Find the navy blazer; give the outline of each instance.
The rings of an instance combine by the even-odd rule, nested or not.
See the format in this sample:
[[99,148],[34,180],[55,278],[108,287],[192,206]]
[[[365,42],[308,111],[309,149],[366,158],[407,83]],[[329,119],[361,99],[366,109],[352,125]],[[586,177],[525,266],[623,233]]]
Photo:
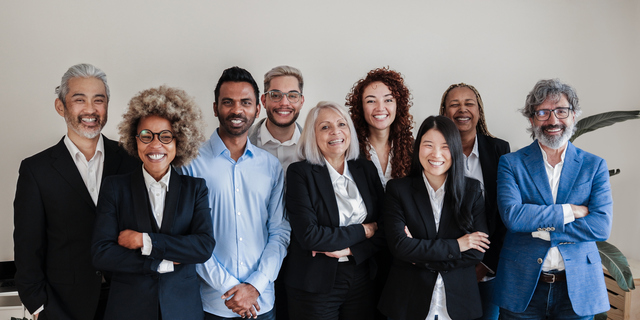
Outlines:
[[[17,270],[15,279],[21,301],[32,314],[42,305],[46,308],[39,315],[39,319],[94,319],[101,291],[102,273],[91,264],[91,240],[95,218],[96,206],[62,138],[56,145],[22,161],[20,167],[14,203],[14,253]],[[140,162],[127,154],[117,143],[103,136],[104,146],[103,180],[110,175],[127,173],[140,166]]]
[[480,134],[477,134],[479,157],[483,176],[485,193],[485,210],[488,228],[489,232],[490,248],[486,251],[482,262],[494,272],[497,272],[500,251],[503,245],[506,229],[499,215],[497,203],[497,170],[499,162],[501,156],[510,152],[510,148],[509,143],[503,140]]
[[[372,238],[366,239],[364,228],[360,224],[345,226],[339,226],[339,212],[335,195],[327,166],[313,165],[305,160],[290,165],[287,172],[286,210],[292,229],[292,234],[287,262],[287,272],[285,276],[285,282],[288,286],[314,293],[329,293],[333,286],[338,265],[338,259],[329,257],[323,254],[312,257],[312,251],[336,251],[349,247],[357,265],[369,260],[371,271],[371,278],[375,276],[375,259],[370,259],[385,243],[383,233],[380,228]],[[367,208],[367,216],[363,223],[378,222],[380,227],[380,206],[384,191],[375,167],[371,161],[360,159],[348,161],[348,167]]]
[[[212,224],[208,199],[208,190],[203,179],[180,175],[172,168],[161,228],[158,229],[152,213],[149,198],[141,167],[129,174],[111,177],[104,180],[99,199],[92,249],[94,266],[113,272],[105,319],[158,319],[158,310],[161,310],[163,319],[204,319],[204,314],[201,302],[199,282],[194,265],[210,259],[215,243],[212,233]],[[150,256],[142,256],[141,249],[133,250],[118,245],[119,232],[128,229],[149,234],[152,242],[152,250]],[[174,271],[160,274],[156,271],[162,259],[180,263],[174,265]]]
[[[501,216],[508,230],[500,257],[495,289],[495,303],[501,307],[517,313],[526,309],[536,288],[544,260],[550,247],[556,246],[564,259],[568,294],[575,313],[582,316],[597,314],[609,310],[609,302],[596,241],[603,241],[608,238],[611,230],[613,203],[607,165],[604,159],[579,149],[569,142],[566,151],[555,203],[547,175],[541,150],[537,140],[530,145],[501,158],[498,170],[498,204]],[[562,204],[586,205],[590,213],[585,217],[576,219],[565,225]],[[532,237],[533,231],[549,231],[551,242]]]
[[[481,302],[476,280],[475,265],[482,260],[483,255],[479,250],[471,249],[461,253],[457,239],[467,234],[457,224],[451,212],[451,204],[445,194],[439,228],[437,232],[428,192],[422,175],[390,180],[387,186],[384,209],[385,232],[394,261],[379,303],[379,309],[388,317],[394,319],[409,319],[424,320],[429,312],[432,295],[438,274],[441,274],[445,285],[447,310],[452,319],[472,319],[482,316]],[[473,215],[473,230],[488,233],[481,190],[478,180],[467,178],[461,206]],[[404,230],[406,225],[414,238],[409,238]]]

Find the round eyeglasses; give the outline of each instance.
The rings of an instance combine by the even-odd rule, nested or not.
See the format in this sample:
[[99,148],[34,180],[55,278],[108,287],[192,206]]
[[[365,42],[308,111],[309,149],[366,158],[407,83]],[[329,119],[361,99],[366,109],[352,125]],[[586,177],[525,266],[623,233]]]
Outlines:
[[271,90],[267,92],[266,93],[273,102],[280,102],[285,95],[290,103],[295,103],[299,101],[302,95],[300,92],[294,91],[290,91],[286,93],[283,92],[279,90]]
[[172,142],[174,138],[173,133],[169,130],[165,130],[158,132],[160,133],[155,133],[147,129],[144,129],[137,135],[136,136],[142,143],[147,144],[151,143],[155,137],[153,136],[157,136],[159,141],[164,144],[168,144]]
[[541,109],[534,112],[534,115],[537,120],[541,121],[545,121],[549,119],[552,112],[553,113],[554,113],[556,118],[559,119],[564,119],[568,117],[570,112],[570,111],[574,110],[572,108],[562,107],[554,109]]

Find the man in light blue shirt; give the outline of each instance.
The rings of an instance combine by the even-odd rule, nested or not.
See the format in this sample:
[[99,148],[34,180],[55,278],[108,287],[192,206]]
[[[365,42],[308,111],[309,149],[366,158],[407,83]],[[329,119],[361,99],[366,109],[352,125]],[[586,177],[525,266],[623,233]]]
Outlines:
[[290,225],[284,217],[283,198],[283,170],[277,158],[265,151],[252,145],[248,140],[247,133],[260,111],[258,86],[249,72],[236,66],[224,71],[215,89],[214,113],[221,125],[201,148],[199,157],[181,169],[184,174],[204,178],[208,185],[216,247],[210,260],[196,268],[202,281],[201,290],[205,319],[215,319],[254,318],[268,320],[275,319],[274,305],[275,299],[273,283],[278,274],[289,243]]

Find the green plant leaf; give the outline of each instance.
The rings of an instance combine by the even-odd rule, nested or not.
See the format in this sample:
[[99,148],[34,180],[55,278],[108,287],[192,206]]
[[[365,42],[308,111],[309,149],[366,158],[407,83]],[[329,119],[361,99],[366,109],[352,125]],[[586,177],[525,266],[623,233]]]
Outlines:
[[640,118],[640,110],[635,110],[631,111],[615,111],[602,113],[594,115],[584,118],[580,120],[576,123],[576,131],[570,139],[571,143],[572,142],[581,135],[595,130],[601,128],[609,126],[619,122],[622,122],[627,120],[638,119]]
[[626,258],[618,248],[607,242],[596,242],[602,262],[609,272],[610,275],[614,278],[621,289],[627,291],[635,289],[635,287],[632,273]]
[[596,314],[593,319],[594,320],[607,320],[608,318],[608,317],[606,312],[602,312],[604,313]]

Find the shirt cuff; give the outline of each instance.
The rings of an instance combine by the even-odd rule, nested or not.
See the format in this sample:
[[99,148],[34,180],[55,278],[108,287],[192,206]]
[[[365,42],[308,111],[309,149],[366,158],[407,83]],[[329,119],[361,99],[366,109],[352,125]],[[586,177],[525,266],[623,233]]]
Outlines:
[[142,255],[146,255],[147,256],[151,254],[152,248],[152,242],[148,233],[143,233],[143,240]]
[[575,221],[575,217],[573,213],[573,211],[570,204],[563,204],[562,207],[563,208],[564,222],[565,225],[574,221]]
[[250,277],[243,282],[245,282],[250,284],[256,288],[261,295],[265,289],[269,285],[269,281],[267,277],[259,271],[255,271],[249,276]]
[[162,260],[162,261],[159,265],[157,271],[159,273],[164,273],[173,272],[174,270],[174,265],[172,261],[166,260]]
[[31,314],[33,315],[38,314],[44,310],[44,305],[41,306],[41,307],[37,309],[34,313]]

